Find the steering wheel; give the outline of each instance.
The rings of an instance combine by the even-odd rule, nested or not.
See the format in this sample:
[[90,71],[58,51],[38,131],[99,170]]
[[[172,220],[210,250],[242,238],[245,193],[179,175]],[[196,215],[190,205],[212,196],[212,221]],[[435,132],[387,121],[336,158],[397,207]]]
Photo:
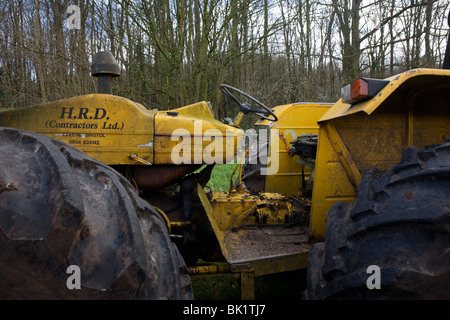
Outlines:
[[[263,119],[270,121],[278,121],[277,117],[272,110],[259,101],[254,98],[246,93],[238,89],[228,85],[224,84],[220,84],[219,86],[223,93],[232,99],[239,107],[242,114],[253,113]],[[242,96],[247,98],[261,108],[255,109],[251,108],[250,104],[246,102],[242,103],[234,96],[232,92],[236,92]],[[238,114],[237,119],[242,120]]]

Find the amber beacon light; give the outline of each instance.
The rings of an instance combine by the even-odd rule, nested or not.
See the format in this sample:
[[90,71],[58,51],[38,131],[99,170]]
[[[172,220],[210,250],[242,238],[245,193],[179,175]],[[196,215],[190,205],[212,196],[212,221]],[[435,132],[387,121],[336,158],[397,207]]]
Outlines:
[[365,78],[361,78],[347,85],[341,89],[341,95],[343,104],[344,103],[352,104],[358,102],[364,101],[372,98],[384,88],[389,81],[385,80]]

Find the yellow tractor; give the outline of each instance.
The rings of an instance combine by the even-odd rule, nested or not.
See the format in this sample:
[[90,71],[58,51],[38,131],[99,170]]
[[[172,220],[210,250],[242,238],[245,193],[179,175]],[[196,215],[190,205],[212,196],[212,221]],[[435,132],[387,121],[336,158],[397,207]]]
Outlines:
[[[307,268],[308,286],[304,297],[310,299],[345,298],[449,298],[450,268],[450,141],[444,139],[450,136],[450,70],[416,69],[382,80],[361,78],[342,89],[342,98],[336,104],[298,103],[269,108],[251,96],[229,85],[221,85],[222,92],[240,107],[240,111],[235,120],[217,121],[207,101],[168,111],[147,110],[143,105],[111,94],[111,80],[121,72],[110,52],[99,52],[94,59],[92,75],[99,78],[97,93],[20,109],[5,109],[0,112],[0,188],[0,298],[101,298],[194,299],[189,274],[231,272],[240,277],[242,299],[254,299],[254,277]],[[236,165],[228,192],[212,192],[206,186],[215,165],[234,161]],[[242,131],[239,124],[248,112],[260,117],[253,130]],[[69,282],[70,270],[79,270],[81,278],[79,289]],[[197,265],[199,259],[222,264]]]

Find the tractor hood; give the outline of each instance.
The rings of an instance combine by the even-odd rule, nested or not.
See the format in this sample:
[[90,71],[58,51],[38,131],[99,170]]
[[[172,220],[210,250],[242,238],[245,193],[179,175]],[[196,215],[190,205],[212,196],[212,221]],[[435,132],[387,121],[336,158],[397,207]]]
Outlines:
[[[218,153],[224,150],[225,138],[221,147],[217,142],[211,148],[211,136],[226,135],[234,142],[234,152],[243,134],[242,130],[224,124],[214,119],[212,112],[206,102],[201,102],[181,108],[169,111],[148,110],[143,106],[128,99],[108,94],[90,94],[82,96],[47,103],[31,107],[16,109],[5,109],[0,112],[0,126],[12,127],[35,132],[59,139],[85,152],[94,158],[108,165],[135,164],[177,164],[181,153],[183,164],[204,163],[202,156],[204,148],[209,148],[205,154]],[[226,161],[224,153],[219,162]]]

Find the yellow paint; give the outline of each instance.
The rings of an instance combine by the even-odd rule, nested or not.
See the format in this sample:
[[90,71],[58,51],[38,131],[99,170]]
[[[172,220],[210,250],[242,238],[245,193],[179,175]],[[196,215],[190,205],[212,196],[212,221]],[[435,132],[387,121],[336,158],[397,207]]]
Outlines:
[[376,167],[381,170],[387,170],[400,161],[403,149],[407,146],[414,145],[420,149],[427,145],[443,142],[443,137],[450,137],[450,112],[447,93],[450,88],[450,70],[417,69],[389,78],[390,82],[380,93],[370,100],[353,105],[345,104],[339,101],[320,119],[319,140],[312,200],[310,227],[310,234],[317,237],[325,237],[327,215],[331,206],[338,201],[352,201],[356,195],[361,173],[365,170]]
[[[278,129],[279,133],[278,150],[276,150],[275,159],[279,159],[279,168],[275,175],[266,175],[265,192],[278,192],[287,195],[298,194],[300,188],[302,188],[302,171],[304,170],[306,181],[309,177],[312,168],[305,167],[297,161],[297,156],[290,156],[291,142],[304,133],[314,134],[318,134],[319,127],[317,123],[320,118],[331,108],[332,104],[318,103],[297,103],[279,106],[272,109],[279,119],[276,123],[265,120],[258,123],[260,125],[265,125],[272,129]],[[274,152],[270,147],[269,152]]]
[[333,147],[334,152],[337,156],[344,169],[349,181],[352,185],[352,186],[356,192],[361,179],[361,174],[358,169],[350,153],[333,125],[329,122],[324,125],[324,127],[328,138],[330,142]]
[[291,214],[291,209],[289,204],[283,195],[275,193],[262,193],[258,196],[243,192],[221,193],[213,193],[213,197],[210,201],[214,219],[217,224],[218,228],[221,232],[227,232],[232,229],[244,225],[253,224],[257,223],[257,216],[261,224],[263,216],[267,224],[284,224],[285,216]]
[[[244,131],[215,120],[207,102],[202,102],[169,111],[162,111],[148,110],[143,106],[130,100],[118,96],[103,94],[90,94],[26,108],[3,110],[0,114],[0,125],[32,131],[61,140],[85,152],[94,158],[108,165],[116,165],[131,164],[138,165],[173,164],[172,157],[172,150],[183,141],[189,141],[189,145],[186,164],[204,163],[209,160],[218,163],[224,163],[233,159]],[[182,136],[177,140],[172,141],[172,136],[175,130],[185,130]]]
[[324,125],[319,130],[318,155],[316,159],[316,165],[312,199],[312,203],[310,219],[310,235],[317,237],[324,237],[326,226],[326,214],[331,206],[337,201],[342,200],[352,201],[355,194],[355,189],[350,181],[342,163],[330,140]]
[[145,108],[141,105],[124,98],[112,95],[102,94],[91,94],[48,103],[32,107],[3,111],[0,115],[0,125],[22,129],[40,133],[63,141],[87,153],[94,158],[106,164],[132,164],[136,162],[129,156],[135,154],[140,158],[151,163],[153,162],[153,123],[156,112]]
[[227,235],[235,229],[242,226],[261,224],[277,224],[281,225],[286,223],[285,219],[293,214],[291,206],[284,195],[273,193],[263,193],[258,196],[243,192],[234,192],[230,193],[214,192],[211,200],[209,200],[201,186],[197,184],[197,192],[212,228],[220,245],[222,253],[227,260],[230,261],[230,253],[226,241]]
[[226,263],[222,263],[224,264],[203,265],[193,267],[189,267],[188,266],[187,271],[189,275],[198,275],[215,274],[226,273],[230,273],[231,271],[230,265]]
[[243,130],[232,126],[227,125],[215,119],[210,108],[206,102],[201,102],[169,111],[157,111],[155,118],[155,128],[154,147],[155,153],[154,164],[180,164],[173,161],[175,150],[179,150],[176,154],[176,158],[186,164],[197,164],[206,163],[211,164],[211,160],[219,164],[227,163],[233,160],[240,142],[244,134]]
[[224,235],[219,226],[214,216],[213,209],[210,203],[204,190],[200,184],[197,184],[197,193],[202,204],[208,219],[219,243],[222,253],[226,258],[228,255],[227,249],[224,240]]

